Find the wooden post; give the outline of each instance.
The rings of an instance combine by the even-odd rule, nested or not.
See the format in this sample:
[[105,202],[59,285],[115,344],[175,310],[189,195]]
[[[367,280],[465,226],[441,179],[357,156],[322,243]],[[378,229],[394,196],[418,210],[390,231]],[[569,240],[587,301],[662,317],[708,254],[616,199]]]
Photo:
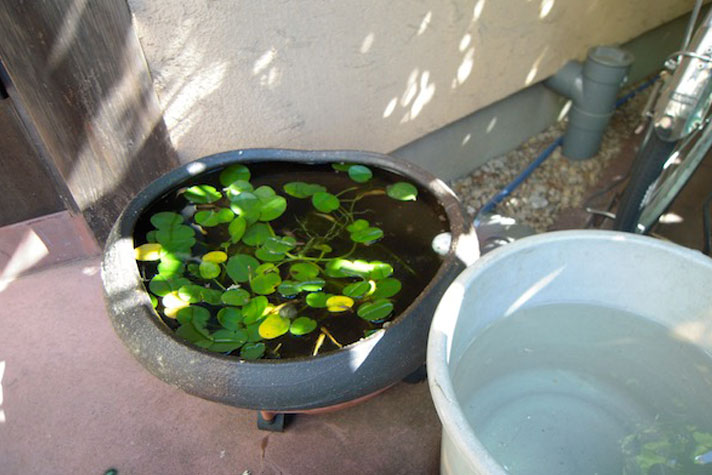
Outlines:
[[64,182],[78,208],[82,212],[101,245],[118,215],[133,195],[155,178],[179,164],[172,148],[143,54],[125,0],[40,0],[30,2],[7,2],[0,11],[0,55],[16,95],[12,97],[27,128],[32,129],[41,142],[45,162]]

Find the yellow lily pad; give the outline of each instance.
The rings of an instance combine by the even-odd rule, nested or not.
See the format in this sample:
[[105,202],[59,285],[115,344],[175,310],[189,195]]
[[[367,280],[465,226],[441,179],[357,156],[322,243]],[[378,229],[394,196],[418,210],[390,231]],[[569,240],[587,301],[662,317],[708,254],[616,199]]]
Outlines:
[[213,251],[209,252],[202,256],[202,260],[208,262],[212,262],[218,264],[222,263],[226,261],[228,257],[226,253],[221,251]]
[[290,320],[282,317],[278,314],[272,314],[265,319],[259,326],[258,331],[260,336],[265,339],[274,339],[286,333],[290,327]]
[[328,298],[326,302],[327,310],[331,312],[341,312],[348,311],[354,304],[354,300],[350,297],[339,295]]
[[156,261],[160,259],[161,255],[162,247],[160,243],[146,243],[135,248],[135,259],[139,261]]
[[180,296],[179,291],[172,291],[165,295],[162,299],[162,304],[166,309],[170,308],[174,308],[179,309],[185,307],[189,305],[189,301],[183,300]]

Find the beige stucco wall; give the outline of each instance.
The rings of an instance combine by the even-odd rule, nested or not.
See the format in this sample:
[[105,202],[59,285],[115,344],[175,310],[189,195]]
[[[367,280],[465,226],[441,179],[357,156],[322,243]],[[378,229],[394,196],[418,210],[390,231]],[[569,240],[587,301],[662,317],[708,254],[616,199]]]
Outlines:
[[296,0],[128,0],[172,139],[183,161],[224,150],[243,147],[356,148],[388,152],[554,73],[567,59],[583,57],[589,46],[603,43],[624,42],[691,9],[693,0],[430,0],[354,1]]

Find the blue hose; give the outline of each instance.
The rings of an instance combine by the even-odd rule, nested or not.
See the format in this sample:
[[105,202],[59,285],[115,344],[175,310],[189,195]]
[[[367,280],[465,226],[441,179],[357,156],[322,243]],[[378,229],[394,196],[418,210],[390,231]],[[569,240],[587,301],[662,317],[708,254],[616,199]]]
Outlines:
[[[563,135],[561,135],[537,156],[535,160],[529,164],[525,170],[524,170],[484,205],[480,209],[477,213],[474,222],[475,226],[479,225],[479,216],[492,212],[498,204],[508,196],[538,168],[554,151],[558,147],[563,144]],[[660,76],[656,75],[643,83],[632,91],[621,97],[617,100],[615,105],[616,109],[622,106],[636,95],[651,86]]]

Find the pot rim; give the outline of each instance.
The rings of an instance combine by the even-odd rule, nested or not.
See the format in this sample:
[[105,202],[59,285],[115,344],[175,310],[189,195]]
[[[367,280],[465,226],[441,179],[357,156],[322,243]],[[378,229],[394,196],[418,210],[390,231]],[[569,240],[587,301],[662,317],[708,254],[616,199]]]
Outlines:
[[107,298],[112,293],[106,290],[106,255],[116,251],[121,259],[129,260],[132,264],[130,275],[123,275],[122,279],[131,281],[135,290],[142,291],[142,305],[151,305],[148,293],[142,283],[133,255],[133,233],[136,223],[147,207],[172,188],[201,174],[236,163],[283,162],[318,164],[340,162],[363,163],[395,173],[416,182],[434,196],[447,215],[452,240],[448,251],[434,276],[415,299],[381,331],[332,351],[314,356],[304,356],[284,359],[258,360],[245,360],[202,349],[182,340],[158,318],[150,318],[152,325],[164,336],[177,342],[187,351],[242,365],[293,365],[301,362],[332,358],[380,339],[383,333],[404,321],[451,268],[458,265],[458,260],[468,264],[478,258],[479,252],[475,235],[471,223],[467,222],[461,204],[451,189],[440,179],[410,162],[378,153],[355,150],[300,150],[261,148],[226,151],[200,158],[167,172],[149,184],[130,201],[118,218],[107,241],[102,262],[102,277]]

